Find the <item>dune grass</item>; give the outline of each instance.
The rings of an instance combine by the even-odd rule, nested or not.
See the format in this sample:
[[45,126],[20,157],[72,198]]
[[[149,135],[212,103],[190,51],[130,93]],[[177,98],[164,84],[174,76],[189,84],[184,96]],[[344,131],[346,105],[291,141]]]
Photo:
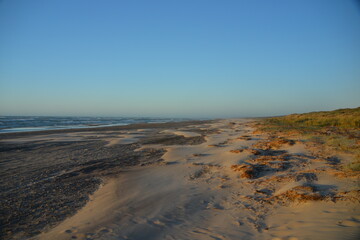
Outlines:
[[275,117],[264,119],[261,129],[265,131],[276,132],[280,132],[298,134],[302,135],[305,140],[324,145],[342,153],[348,153],[354,156],[353,162],[345,166],[348,169],[356,171],[360,171],[360,107],[352,109],[341,109],[333,111],[321,112],[316,112],[301,114],[295,114],[279,117]]
[[293,114],[281,117],[277,117],[266,119],[271,123],[284,126],[299,128],[306,128],[331,127],[336,127],[345,129],[360,128],[360,107],[352,109],[340,109],[333,111],[314,112],[310,113],[300,114]]

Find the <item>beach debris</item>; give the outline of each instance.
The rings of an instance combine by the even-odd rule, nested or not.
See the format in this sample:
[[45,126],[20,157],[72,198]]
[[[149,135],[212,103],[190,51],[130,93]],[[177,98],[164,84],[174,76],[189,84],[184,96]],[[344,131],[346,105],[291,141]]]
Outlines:
[[237,153],[235,154],[241,153],[245,150],[243,149],[236,149],[234,150],[230,150],[231,153]]
[[202,157],[207,155],[205,154],[199,153],[195,153],[191,155],[194,157]]
[[222,143],[218,143],[220,144],[211,144],[207,146],[209,147],[223,147]]

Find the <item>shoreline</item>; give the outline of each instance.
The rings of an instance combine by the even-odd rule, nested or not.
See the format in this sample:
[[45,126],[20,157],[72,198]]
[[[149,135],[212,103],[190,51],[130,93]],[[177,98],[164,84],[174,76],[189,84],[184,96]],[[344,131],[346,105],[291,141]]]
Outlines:
[[74,128],[59,129],[43,130],[35,131],[13,132],[8,132],[0,133],[0,140],[15,137],[19,137],[35,135],[63,133],[86,132],[97,131],[101,132],[102,131],[107,131],[128,130],[132,130],[140,128],[167,128],[167,127],[171,128],[184,125],[185,124],[195,124],[211,122],[221,120],[219,119],[214,119],[210,120],[196,120],[184,121],[174,122],[152,123],[139,123],[123,125],[109,126],[94,127]]

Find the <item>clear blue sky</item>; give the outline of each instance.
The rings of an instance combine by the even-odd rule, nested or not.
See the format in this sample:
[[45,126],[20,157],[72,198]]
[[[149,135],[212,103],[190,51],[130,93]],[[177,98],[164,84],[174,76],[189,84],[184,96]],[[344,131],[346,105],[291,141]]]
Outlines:
[[352,0],[240,0],[235,1],[205,0],[166,0],[162,1],[112,0],[97,1],[87,0],[0,0],[0,115],[67,115],[92,116],[227,117],[263,116],[360,106],[360,3]]

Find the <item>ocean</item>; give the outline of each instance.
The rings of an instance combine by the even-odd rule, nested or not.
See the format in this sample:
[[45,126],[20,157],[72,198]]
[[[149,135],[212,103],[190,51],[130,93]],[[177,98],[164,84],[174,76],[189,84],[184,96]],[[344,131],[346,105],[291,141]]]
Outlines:
[[183,118],[149,118],[145,117],[143,118],[140,117],[136,118],[118,117],[56,117],[34,116],[0,116],[0,133],[19,132],[35,131],[46,130],[61,129],[82,128],[125,125],[136,123],[152,123],[173,122],[191,120]]

